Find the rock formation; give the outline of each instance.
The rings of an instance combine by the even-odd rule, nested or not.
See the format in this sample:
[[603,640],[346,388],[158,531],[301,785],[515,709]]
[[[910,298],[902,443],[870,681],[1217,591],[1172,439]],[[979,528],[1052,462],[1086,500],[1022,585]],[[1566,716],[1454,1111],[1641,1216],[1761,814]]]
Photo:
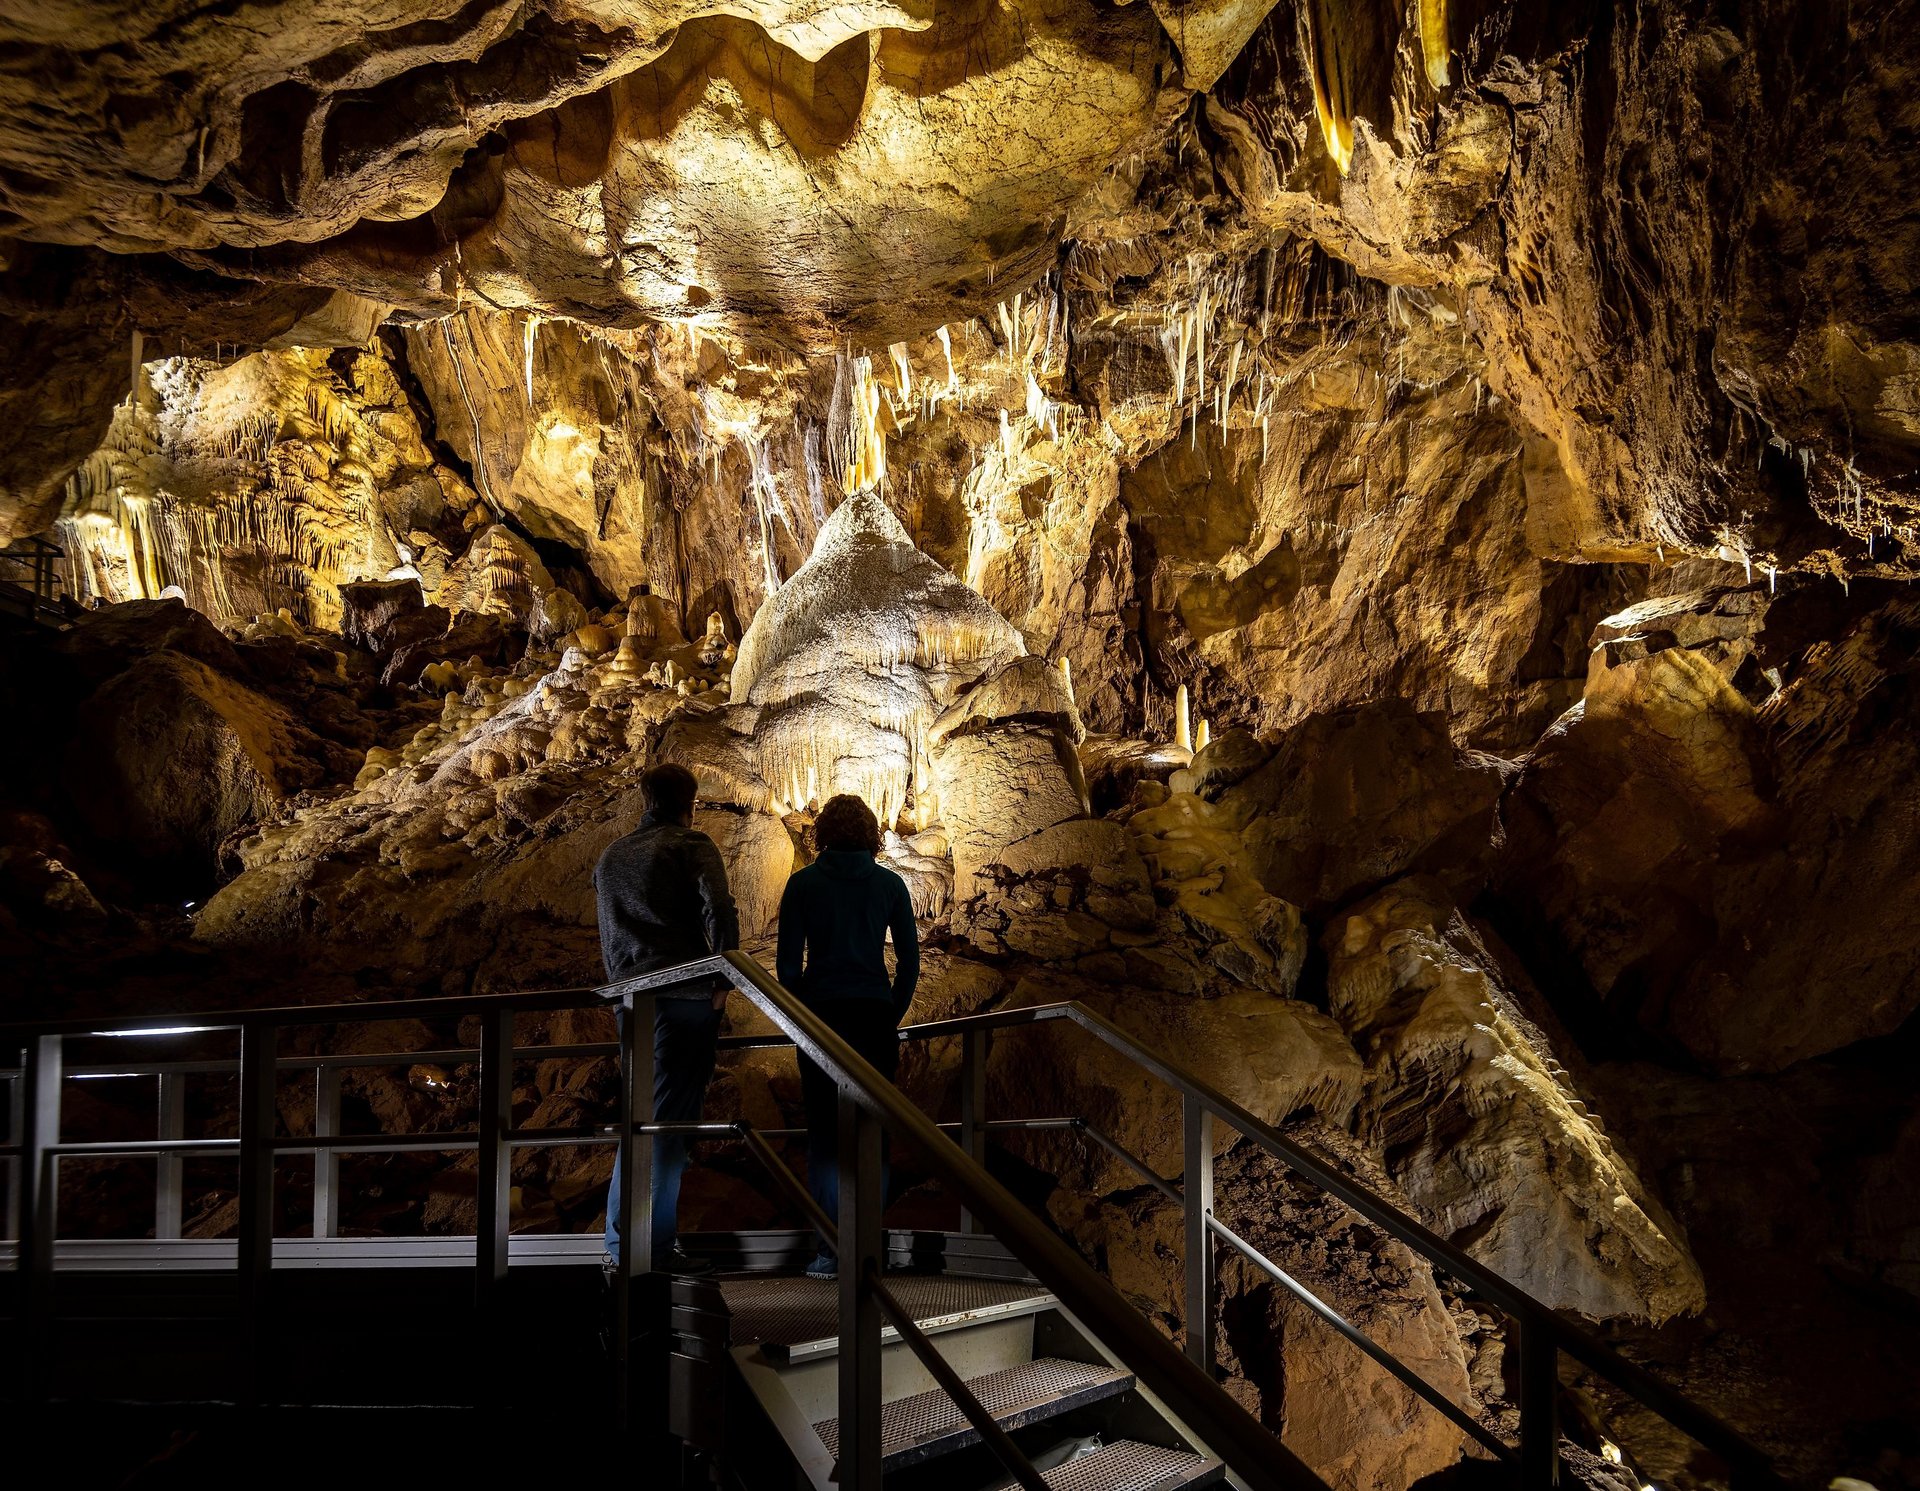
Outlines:
[[[637,814],[638,774],[666,759],[692,767],[757,948],[822,800],[852,789],[877,808],[927,945],[924,1016],[1082,999],[1739,1421],[1810,1483],[1918,1484],[1896,1389],[1919,1366],[1879,1313],[1912,1305],[1913,1012],[1920,1004],[1914,737],[1916,398],[1911,6],[1374,4],[1250,0],[652,3],[229,7],[55,7],[0,16],[1,533],[57,545],[64,593],[0,651],[19,768],[0,776],[0,939],[35,1010],[493,989],[598,977],[591,865]],[[1511,1346],[1491,1313],[1221,1133],[1224,1213],[1488,1424],[1512,1432]],[[1263,1274],[1225,1268],[1219,1367],[1235,1393],[1342,1489],[1470,1476],[1459,1433],[1351,1355]],[[1102,1148],[1042,1132],[1003,1141],[1062,1230],[1175,1334],[1179,1238],[1161,1194]],[[1014,1117],[1083,1113],[1177,1180],[1179,1105],[1107,1050],[1052,1026],[994,1044],[991,1101]],[[518,1157],[516,1226],[592,1228],[608,1158],[568,1147]],[[1687,1450],[1585,1381],[1582,1409],[1664,1488],[1712,1483]],[[725,1064],[713,1105],[776,1126],[799,1111],[791,1058],[755,1049]],[[590,1121],[612,1098],[610,1069],[553,1062],[519,1097],[523,1123]],[[457,1073],[366,1076],[356,1099],[392,1127],[445,1119],[464,1098]],[[698,1172],[688,1205],[708,1218],[781,1220],[779,1200],[724,1168]],[[456,1232],[471,1219],[446,1186],[364,1225]],[[953,1106],[955,1052],[912,1050],[902,1080],[929,1106]],[[231,1199],[208,1189],[196,1226],[227,1227]]]

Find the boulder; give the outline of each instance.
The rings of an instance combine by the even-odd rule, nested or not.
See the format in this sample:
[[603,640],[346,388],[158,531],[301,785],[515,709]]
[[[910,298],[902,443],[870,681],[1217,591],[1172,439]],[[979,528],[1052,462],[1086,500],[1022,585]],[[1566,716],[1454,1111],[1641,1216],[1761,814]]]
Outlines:
[[980,680],[949,707],[928,729],[928,743],[937,749],[947,738],[1001,723],[1016,722],[1057,728],[1077,745],[1087,737],[1076,707],[1069,678],[1061,667],[1033,654],[1011,661]]
[[[389,687],[418,687],[425,668],[437,662],[463,662],[474,656],[489,664],[503,664],[514,651],[513,643],[518,634],[506,616],[490,615],[463,615],[442,633],[406,643],[393,652],[382,673],[382,682]],[[435,606],[423,614],[431,615],[441,610]]]
[[1920,955],[1906,931],[1920,915],[1920,844],[1908,827],[1920,811],[1914,648],[1920,637],[1920,607],[1902,599],[1860,618],[1836,643],[1813,650],[1800,674],[1756,709],[1703,650],[1675,646],[1637,659],[1597,650],[1582,706],[1556,725],[1527,759],[1507,805],[1508,845],[1498,875],[1500,914],[1538,966],[1561,966],[1590,990],[1588,1017],[1674,1045],[1719,1071],[1772,1070],[1896,1028],[1920,1005]]
[[953,850],[956,900],[963,903],[977,893],[976,879],[1006,846],[1086,811],[1077,762],[1070,747],[1054,729],[1010,727],[950,739],[934,757],[934,775],[942,817]]
[[339,586],[342,609],[341,633],[347,640],[380,656],[387,656],[403,645],[444,633],[450,616],[443,606],[428,607],[417,579],[350,582]]
[[288,795],[331,779],[350,778],[360,763],[357,753],[315,735],[279,705],[192,658],[172,652],[156,652],[139,659],[92,695],[80,708],[66,768],[66,787],[79,819],[99,838],[119,845],[153,871],[207,876],[224,839],[271,812]]
[[1195,753],[1188,768],[1192,792],[1202,797],[1215,798],[1225,789],[1239,783],[1270,760],[1273,752],[1250,732],[1239,728],[1231,728],[1224,731]]
[[529,621],[531,635],[544,642],[551,643],[589,624],[589,614],[582,602],[569,591],[557,588],[538,595]]
[[235,647],[206,616],[175,597],[162,599],[127,601],[85,613],[56,642],[56,650],[73,671],[73,682],[90,689],[121,671],[131,660],[163,649],[200,661],[221,672],[233,675],[244,671]]
[[751,941],[766,937],[774,931],[781,898],[796,861],[794,841],[783,821],[772,813],[709,809],[697,811],[694,826],[713,837],[727,866],[729,885],[738,910],[742,940]]
[[1217,795],[1227,823],[1241,831],[1252,870],[1269,892],[1311,913],[1323,913],[1361,893],[1416,869],[1434,868],[1463,889],[1480,879],[1496,823],[1496,808],[1509,768],[1493,757],[1453,746],[1444,716],[1390,701],[1350,711],[1313,717],[1281,735],[1270,761]]
[[1365,1060],[1364,1088],[1355,1116],[1356,1131],[1385,1161],[1393,1179],[1423,1221],[1550,1306],[1598,1319],[1663,1320],[1704,1307],[1703,1279],[1678,1230],[1604,1133],[1478,933],[1437,880],[1416,877],[1387,888],[1332,924],[1327,933],[1329,1008]]
[[955,910],[953,930],[991,951],[1014,951],[1047,961],[1076,960],[1102,952],[1113,945],[1115,931],[1137,935],[1153,928],[1156,910],[1147,870],[1120,824],[1075,816],[996,849],[977,870]]
[[1175,771],[1189,767],[1190,753],[1169,744],[1111,736],[1089,736],[1077,749],[1093,812],[1105,814],[1131,801],[1142,783],[1165,784]]

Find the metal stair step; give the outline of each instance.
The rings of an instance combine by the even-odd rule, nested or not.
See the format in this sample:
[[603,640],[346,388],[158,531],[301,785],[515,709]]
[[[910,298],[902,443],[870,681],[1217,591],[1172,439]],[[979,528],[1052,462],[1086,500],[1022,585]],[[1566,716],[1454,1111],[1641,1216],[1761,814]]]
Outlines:
[[[757,1344],[768,1361],[784,1365],[835,1355],[838,1350],[838,1283],[801,1277],[779,1276],[762,1278],[726,1278],[718,1281],[731,1321],[731,1345]],[[1042,1312],[1058,1303],[1045,1290],[1020,1282],[933,1275],[888,1275],[888,1286],[925,1335],[933,1335],[1000,1318]],[[889,1325],[881,1333],[884,1344],[898,1342],[898,1333]]]
[[[1176,1491],[1219,1484],[1224,1478],[1224,1467],[1218,1459],[1136,1441],[1118,1440],[1042,1473],[1050,1491]],[[1016,1483],[1009,1479],[997,1484],[992,1491],[1017,1491]]]
[[[997,1422],[1009,1430],[1034,1423],[1125,1391],[1135,1385],[1132,1374],[1099,1364],[1044,1357],[967,1380],[967,1385]],[[890,1472],[977,1442],[979,1437],[956,1404],[937,1388],[886,1403],[882,1410],[883,1470]],[[830,1454],[838,1454],[838,1419],[826,1419],[813,1427]]]

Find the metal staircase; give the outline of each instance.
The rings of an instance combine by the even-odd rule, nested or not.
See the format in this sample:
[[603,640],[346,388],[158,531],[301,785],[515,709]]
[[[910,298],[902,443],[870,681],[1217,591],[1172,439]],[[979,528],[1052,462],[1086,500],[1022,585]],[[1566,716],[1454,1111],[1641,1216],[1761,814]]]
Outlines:
[[[1074,1003],[1028,1008],[907,1027],[902,1039],[959,1038],[960,1115],[945,1125],[922,1113],[751,958],[734,952],[602,988],[0,1028],[0,1055],[23,1053],[9,1083],[12,1252],[0,1251],[12,1315],[2,1323],[11,1405],[113,1399],[185,1404],[524,1403],[528,1391],[513,1367],[532,1339],[577,1354],[597,1238],[508,1236],[511,1155],[516,1146],[605,1143],[621,1149],[625,1249],[608,1297],[609,1405],[638,1443],[679,1455],[679,1483],[875,1491],[885,1483],[917,1490],[1164,1491],[1225,1481],[1252,1491],[1318,1487],[1323,1483],[1215,1380],[1213,1328],[1215,1251],[1234,1248],[1470,1438],[1482,1460],[1528,1491],[1561,1483],[1559,1411],[1563,1357],[1609,1380],[1697,1441],[1735,1487],[1778,1485],[1764,1455],[1717,1419],[1110,1022]],[[1501,1439],[1243,1239],[1214,1212],[1212,1166],[1216,1126],[1242,1134],[1506,1316],[1519,1361],[1518,1442]],[[662,1124],[650,1121],[652,1001],[663,987],[722,975],[779,1031],[722,1045],[796,1045],[840,1082],[840,1214],[823,1216],[776,1148],[790,1134],[737,1123]],[[1184,1350],[1179,1349],[985,1167],[991,1133],[1070,1129],[1103,1146],[1183,1209],[1186,1242]],[[1180,1097],[1185,1172],[1164,1178],[1082,1117],[991,1120],[984,1083],[989,1041],[1041,1022],[1066,1022],[1124,1055]],[[669,1132],[741,1144],[807,1222],[835,1240],[842,1267],[837,1282],[795,1277],[812,1248],[802,1232],[683,1239],[721,1265],[714,1279],[654,1274],[646,1203],[653,1136]],[[476,1150],[479,1227],[474,1238],[336,1238],[340,1154],[398,1149]],[[464,1342],[431,1390],[402,1370],[376,1394],[364,1363],[313,1357],[333,1313],[377,1288],[435,1310],[462,1296]],[[425,1061],[470,1065],[476,1079],[476,1127],[432,1134],[342,1133],[340,1072]],[[122,1244],[62,1243],[53,1209],[62,1158],[133,1155],[156,1161],[156,1237]],[[516,1128],[511,1115],[516,1064],[620,1055],[624,1118],[608,1127]],[[59,1098],[66,1080],[105,1076],[157,1083],[159,1124],[155,1138],[62,1142]],[[345,1055],[280,1054],[282,1032],[377,1020],[465,1021],[478,1016],[478,1047]],[[960,1233],[884,1233],[881,1220],[881,1131],[909,1148],[964,1212]],[[179,1240],[181,1165],[215,1155],[239,1161],[239,1237],[229,1244]],[[516,1047],[515,1015],[601,1004],[625,1007],[621,1043]],[[181,1130],[182,1084],[194,1073],[239,1074],[239,1137],[189,1140]],[[287,1155],[313,1156],[314,1237],[273,1236],[274,1164]],[[280,1133],[276,1095],[289,1080],[314,1083],[312,1132]],[[152,1040],[238,1041],[238,1053],[127,1060]],[[109,1063],[75,1060],[103,1041],[116,1049]]]
[[[1186,1437],[1139,1389],[1137,1378],[1071,1319],[1055,1297],[1031,1283],[935,1273],[890,1277],[888,1288],[938,1358],[1050,1486],[1092,1485],[1119,1491],[1213,1485],[1222,1479],[1225,1467]],[[813,1279],[677,1280],[673,1289],[687,1328],[675,1345],[678,1352],[726,1351],[745,1393],[732,1409],[712,1398],[704,1412],[674,1426],[689,1444],[719,1453],[733,1437],[757,1429],[776,1435],[806,1487],[826,1491],[840,1482],[840,1432],[836,1287]],[[881,1342],[880,1471],[884,1477],[910,1472],[915,1486],[969,1488],[1011,1483],[956,1399],[894,1328],[887,1328]]]

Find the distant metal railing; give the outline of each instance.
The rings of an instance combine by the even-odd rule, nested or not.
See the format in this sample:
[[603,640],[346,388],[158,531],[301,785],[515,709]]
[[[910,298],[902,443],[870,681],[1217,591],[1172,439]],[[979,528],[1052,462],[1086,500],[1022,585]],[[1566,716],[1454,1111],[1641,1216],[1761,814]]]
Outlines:
[[38,600],[50,603],[57,602],[61,593],[67,556],[60,545],[40,535],[31,535],[15,539],[0,550],[0,579],[21,585]]
[[[982,1221],[1250,1486],[1311,1486],[1319,1482],[1214,1383],[1214,1242],[1233,1247],[1496,1459],[1510,1463],[1522,1488],[1557,1485],[1559,1358],[1563,1353],[1615,1384],[1726,1461],[1739,1487],[1780,1485],[1765,1456],[1730,1427],[1253,1114],[1076,1001],[910,1025],[900,1039],[961,1038],[959,1123],[934,1124],[751,959],[736,952],[604,987],[187,1017],[196,1028],[240,1028],[241,1132],[237,1140],[184,1140],[183,1081],[188,1073],[235,1071],[234,1060],[127,1063],[67,1070],[66,1076],[137,1075],[158,1078],[160,1136],[152,1141],[58,1142],[59,1045],[64,1036],[104,1033],[98,1020],[0,1029],[0,1043],[24,1033],[29,1053],[14,1087],[13,1155],[27,1316],[52,1266],[52,1166],[60,1156],[156,1156],[156,1237],[179,1236],[182,1162],[187,1155],[236,1154],[241,1170],[240,1270],[246,1299],[257,1307],[271,1254],[269,1190],[274,1157],[290,1152],[315,1155],[314,1236],[334,1236],[338,1222],[338,1154],[357,1150],[480,1150],[475,1302],[489,1311],[507,1267],[508,1157],[514,1145],[620,1143],[625,1174],[621,1234],[632,1241],[615,1280],[620,1344],[630,1339],[631,1279],[652,1269],[648,1197],[652,1136],[668,1133],[740,1139],[823,1233],[852,1238],[842,1251],[842,1401],[852,1405],[842,1488],[878,1485],[878,1318],[884,1313],[915,1353],[926,1356],[880,1279],[879,1128],[884,1127],[916,1147],[963,1204],[962,1228],[976,1230]],[[1511,1447],[1225,1224],[1213,1210],[1214,1123],[1237,1130],[1321,1190],[1447,1272],[1517,1324],[1520,1442]],[[842,1096],[842,1216],[826,1219],[766,1141],[798,1132],[731,1124],[654,1124],[644,1112],[653,1087],[649,1005],[661,988],[722,976],[773,1020],[780,1034],[724,1038],[723,1048],[796,1045],[840,1081]],[[985,1170],[988,1133],[1069,1129],[1087,1135],[1182,1209],[1187,1258],[1185,1359]],[[1180,1093],[1185,1174],[1176,1186],[1085,1117],[989,1120],[984,1079],[993,1034],[1051,1022],[1072,1023]],[[477,1062],[480,1118],[476,1130],[406,1135],[341,1135],[340,1075],[349,1068]],[[514,1061],[621,1056],[624,1125],[515,1130],[509,1112]],[[484,1023],[479,1048],[276,1058],[272,1037],[284,1026],[478,1015]],[[528,1047],[511,1044],[514,1013],[605,1002],[627,1006],[621,1042]],[[272,1133],[274,1081],[284,1071],[311,1071],[317,1084],[314,1135],[282,1137]],[[105,1023],[114,1034],[180,1027],[176,1018]],[[1017,1453],[1003,1463],[1031,1491],[1031,1469]],[[952,1395],[971,1422],[984,1413],[963,1387]],[[999,1454],[1004,1434],[980,1432]]]

